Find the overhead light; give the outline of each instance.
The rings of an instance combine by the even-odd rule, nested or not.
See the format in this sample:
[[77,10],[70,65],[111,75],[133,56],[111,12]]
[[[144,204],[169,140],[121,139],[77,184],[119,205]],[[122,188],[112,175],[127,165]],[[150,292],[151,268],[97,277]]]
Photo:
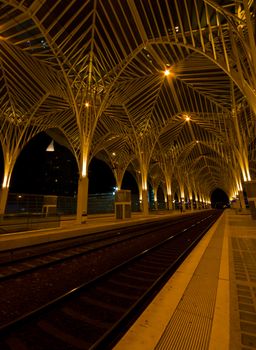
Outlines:
[[186,115],[184,116],[186,121],[190,121],[190,116],[188,115]]
[[86,106],[88,109],[89,105],[89,102],[86,102],[85,104],[85,108]]
[[166,76],[170,75],[171,71],[170,73],[170,69],[165,69],[164,74]]

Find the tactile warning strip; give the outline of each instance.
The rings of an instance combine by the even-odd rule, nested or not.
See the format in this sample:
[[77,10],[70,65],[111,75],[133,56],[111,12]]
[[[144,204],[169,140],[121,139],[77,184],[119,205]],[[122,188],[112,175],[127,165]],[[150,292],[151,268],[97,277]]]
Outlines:
[[256,239],[252,238],[231,237],[232,251],[232,258],[233,266],[234,282],[237,297],[236,300],[237,305],[235,306],[237,309],[241,336],[240,339],[240,345],[242,350],[256,349]]
[[156,347],[155,350],[201,349],[200,350],[208,349],[210,338],[216,298],[222,249],[224,230],[218,229],[210,241],[190,282],[187,287],[181,300],[178,306],[169,322]]

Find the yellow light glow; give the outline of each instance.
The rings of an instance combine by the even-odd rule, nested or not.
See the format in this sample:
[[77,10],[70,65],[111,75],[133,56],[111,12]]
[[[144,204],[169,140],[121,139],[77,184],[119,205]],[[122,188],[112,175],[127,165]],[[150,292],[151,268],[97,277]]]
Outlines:
[[238,191],[242,191],[242,186],[241,182],[236,180],[236,183]]
[[242,170],[243,180],[246,181],[248,181],[247,178],[246,174],[243,168]]
[[9,188],[10,178],[7,177],[9,176],[4,175],[2,186],[4,188]]
[[88,101],[87,103],[86,101],[85,106],[87,108],[90,106]]
[[185,114],[185,119],[186,121],[190,121],[190,116],[186,115]]
[[143,190],[147,190],[147,181],[143,181],[142,186],[142,188]]
[[116,156],[116,153],[114,152],[112,152],[112,156]]
[[87,161],[86,156],[83,157],[82,172],[82,177],[86,177],[87,175]]
[[170,75],[170,73],[171,73],[169,69],[166,69],[164,72],[165,77],[166,76]]

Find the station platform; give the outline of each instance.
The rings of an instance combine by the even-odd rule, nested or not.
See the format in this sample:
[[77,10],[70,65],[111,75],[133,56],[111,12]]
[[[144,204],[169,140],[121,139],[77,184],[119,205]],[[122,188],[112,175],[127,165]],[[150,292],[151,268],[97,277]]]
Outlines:
[[114,350],[172,350],[243,350],[256,349],[256,221],[252,219],[250,215],[239,215],[231,210],[226,210],[221,217],[213,226],[195,248],[148,307],[113,349]]
[[[113,349],[114,350],[247,350],[256,349],[256,220],[251,219],[251,215],[242,215],[228,208],[202,239],[142,314]],[[178,212],[167,214],[163,212],[152,213],[146,218],[139,213],[133,214],[131,219],[118,220],[112,215],[100,215],[90,216],[84,225],[76,225],[74,219],[64,223],[60,228],[0,235],[0,250],[35,244],[116,228],[150,220],[161,219],[170,215],[187,215],[189,211],[182,214]]]
[[[181,215],[179,211],[174,211],[170,212],[166,211],[152,211],[146,218],[142,213],[138,212],[132,213],[132,218],[116,219],[114,214],[100,214],[88,215],[86,222],[82,224],[77,224],[75,217],[64,218],[60,222],[60,227],[50,228],[44,228],[34,229],[30,231],[19,231],[19,223],[18,220],[16,226],[17,228],[17,232],[13,232],[0,234],[0,251],[22,247],[69,238],[117,228],[125,227],[139,223],[147,222],[151,220],[160,220],[167,217],[171,217]],[[182,216],[191,213],[191,211],[182,212]],[[11,224],[14,226],[15,222]]]

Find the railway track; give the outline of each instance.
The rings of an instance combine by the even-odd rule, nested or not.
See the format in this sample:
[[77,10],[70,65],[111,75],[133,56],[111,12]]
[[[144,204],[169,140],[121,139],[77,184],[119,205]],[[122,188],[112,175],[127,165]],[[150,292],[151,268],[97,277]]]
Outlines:
[[35,350],[48,349],[52,350],[83,349],[110,349],[127,327],[131,324],[150,301],[209,228],[221,214],[214,212],[205,218],[191,224],[175,235],[171,234],[162,241],[132,257],[99,276],[52,301],[11,323],[3,326],[0,331],[0,348],[4,350],[31,349]]
[[[23,274],[38,270],[43,268],[52,266],[89,253],[108,246],[147,235],[155,231],[154,222],[137,225],[135,230],[134,227],[130,227],[101,232],[87,235],[82,237],[74,238],[46,244],[41,244],[26,248],[20,248],[3,252],[0,252],[0,281],[12,278],[19,278]],[[157,221],[157,224],[160,229],[168,228],[170,233],[170,222],[173,226],[173,228],[178,224],[181,230],[186,227],[187,223],[193,220],[195,223],[200,220],[205,216],[205,212],[165,220]]]

